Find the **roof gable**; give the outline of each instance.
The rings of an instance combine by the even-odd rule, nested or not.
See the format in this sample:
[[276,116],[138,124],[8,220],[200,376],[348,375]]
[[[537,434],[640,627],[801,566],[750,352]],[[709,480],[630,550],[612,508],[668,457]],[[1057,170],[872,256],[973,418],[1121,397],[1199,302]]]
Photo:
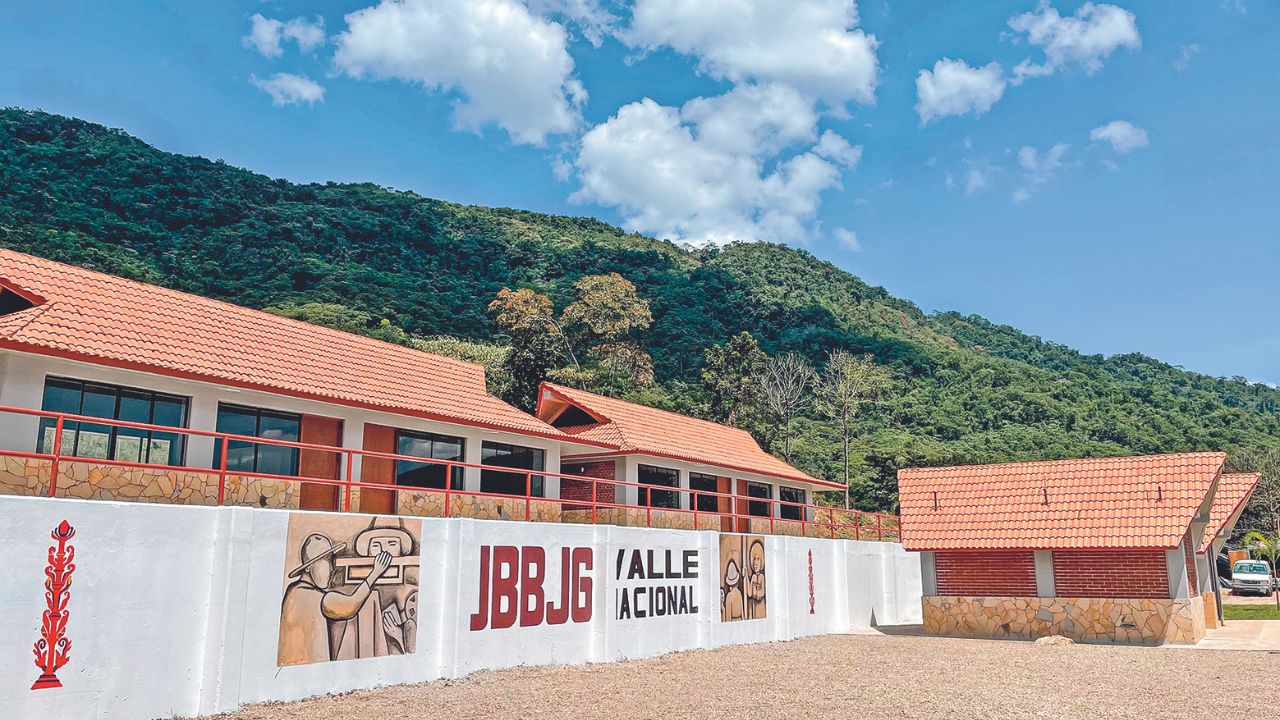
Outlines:
[[441,420],[564,439],[561,432],[487,393],[482,366],[181,292],[116,277],[8,250],[0,250],[0,283],[41,301],[35,307],[0,317],[0,347],[79,359],[86,361]]
[[614,445],[624,452],[672,458],[778,478],[827,486],[844,487],[813,478],[764,451],[750,434],[744,430],[544,381],[539,392],[538,417],[551,423],[568,407],[576,407],[602,422],[560,428],[565,433],[575,437]]
[[1212,502],[1209,522],[1202,536],[1197,552],[1204,553],[1209,551],[1211,543],[1221,534],[1228,534],[1233,530],[1238,517],[1261,478],[1261,473],[1231,473],[1222,475]]
[[907,550],[1118,548],[1176,548],[1214,486],[1226,457],[1222,452],[1203,452],[1145,456],[1101,458],[989,465],[906,469],[898,471],[902,541]]

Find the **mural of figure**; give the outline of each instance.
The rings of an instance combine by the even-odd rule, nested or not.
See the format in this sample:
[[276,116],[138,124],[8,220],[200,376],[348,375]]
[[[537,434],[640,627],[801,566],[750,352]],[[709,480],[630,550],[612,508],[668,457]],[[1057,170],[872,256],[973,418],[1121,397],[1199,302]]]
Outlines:
[[399,607],[394,604],[383,612],[383,625],[390,644],[391,654],[412,654],[416,648],[417,618],[417,600],[418,594],[416,589],[406,597],[403,607]]
[[373,586],[390,566],[393,557],[384,550],[376,556],[369,576],[348,593],[333,589],[336,574],[333,556],[346,548],[345,542],[336,544],[322,533],[312,533],[303,541],[300,554],[301,564],[288,573],[290,578],[296,578],[285,591],[281,612],[281,628],[278,661],[281,665],[312,663],[337,659],[336,629],[342,628],[336,623],[356,617],[373,593]]
[[721,621],[726,622],[766,618],[766,595],[765,542],[763,537],[728,534],[721,534],[720,540],[721,592]]
[[282,666],[413,653],[416,649],[420,521],[361,516],[343,517],[313,513],[291,513],[286,548],[286,584],[282,601],[277,663]]
[[749,540],[748,553],[750,568],[747,578],[747,619],[766,618],[766,587],[764,543],[762,539]]
[[744,618],[744,605],[741,587],[742,578],[737,563],[734,559],[730,559],[726,566],[722,582],[722,621],[740,620]]

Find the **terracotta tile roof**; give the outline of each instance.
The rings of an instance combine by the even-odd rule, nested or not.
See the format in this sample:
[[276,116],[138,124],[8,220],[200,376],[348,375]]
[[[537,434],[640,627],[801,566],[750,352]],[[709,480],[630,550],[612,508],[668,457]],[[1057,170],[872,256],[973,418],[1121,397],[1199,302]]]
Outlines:
[[544,381],[539,394],[539,418],[552,420],[544,402],[547,392],[583,410],[602,422],[561,428],[565,433],[575,437],[614,445],[624,452],[679,459],[731,470],[737,470],[778,478],[843,489],[843,485],[813,478],[764,451],[749,433],[741,429],[551,383]]
[[0,250],[0,284],[35,298],[37,306],[0,317],[0,347],[134,369],[447,421],[567,440],[561,432],[487,393],[481,366],[192,295],[103,274],[7,250]]
[[1222,475],[1215,493],[1211,510],[1209,523],[1206,527],[1197,552],[1202,553],[1208,552],[1210,544],[1220,533],[1229,533],[1233,530],[1235,516],[1243,507],[1261,479],[1261,473],[1232,473]]
[[1112,548],[1174,548],[1179,544],[1221,470],[1226,453],[1202,452],[1147,456],[1102,458],[973,466],[904,469],[898,472],[902,542],[908,550]]

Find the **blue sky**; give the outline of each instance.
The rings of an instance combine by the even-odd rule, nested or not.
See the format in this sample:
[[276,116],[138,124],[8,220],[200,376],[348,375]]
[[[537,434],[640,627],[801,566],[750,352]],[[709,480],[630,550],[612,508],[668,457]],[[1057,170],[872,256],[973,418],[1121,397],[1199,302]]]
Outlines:
[[70,1],[0,7],[0,103],[69,114],[124,129],[165,150],[207,156],[296,181],[368,181],[454,201],[592,216],[642,232],[697,243],[761,238],[801,246],[926,309],[976,313],[1091,353],[1141,352],[1202,372],[1280,383],[1278,306],[1280,147],[1280,8],[1262,0],[947,3],[822,0],[639,0],[626,4],[578,0],[376,0],[187,3]]

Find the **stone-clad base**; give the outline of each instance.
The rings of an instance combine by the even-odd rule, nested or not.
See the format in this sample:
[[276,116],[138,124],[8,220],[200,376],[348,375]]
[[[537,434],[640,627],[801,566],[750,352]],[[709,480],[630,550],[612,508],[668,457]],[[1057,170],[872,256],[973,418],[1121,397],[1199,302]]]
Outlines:
[[[186,505],[217,505],[218,473],[200,471],[105,465],[89,461],[62,459],[59,464],[56,497]],[[285,480],[250,478],[227,475],[223,504],[292,509],[298,508],[298,483]],[[0,494],[48,496],[51,461],[43,459],[6,457],[0,465]]]
[[1200,597],[1185,599],[1042,598],[1026,597],[948,597],[928,596],[923,598],[924,630],[930,634],[985,638],[1036,638],[1058,634],[1082,642],[1156,645],[1164,643],[1195,644],[1205,635],[1204,600]]

